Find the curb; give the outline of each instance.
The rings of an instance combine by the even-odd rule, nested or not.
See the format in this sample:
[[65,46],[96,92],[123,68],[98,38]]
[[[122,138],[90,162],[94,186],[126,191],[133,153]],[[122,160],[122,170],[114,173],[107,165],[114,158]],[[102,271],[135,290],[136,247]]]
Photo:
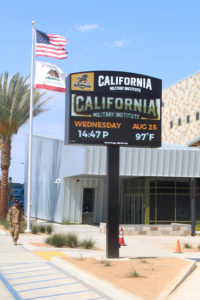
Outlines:
[[56,257],[52,257],[51,262],[51,263],[55,265],[61,269],[68,272],[75,277],[82,281],[91,286],[102,293],[102,292],[113,300],[119,299],[128,300],[143,300],[143,299],[137,296],[130,294],[124,292],[116,288],[110,283],[104,280],[101,280],[96,277],[92,274],[90,273],[86,273],[73,265],[71,263],[63,261],[63,259]]
[[193,272],[197,265],[195,261],[192,261],[188,259],[184,259],[187,260],[189,263],[184,268],[172,281],[159,295],[155,300],[164,300],[168,298],[170,294],[172,294],[179,285]]
[[35,246],[29,243],[24,242],[23,245],[24,248],[28,250],[33,252],[34,251],[43,251],[47,252],[58,251],[63,250],[63,248],[51,247],[41,247]]
[[[80,254],[80,251],[82,251],[82,254],[86,255],[85,254],[86,251],[89,252],[91,251],[92,255],[93,253],[92,258],[95,253],[96,255],[95,250],[91,250],[78,248],[66,248],[60,247],[62,248],[56,247],[42,247],[35,245],[34,245],[29,242],[24,242],[22,247],[30,251],[45,251],[47,252],[58,251],[66,255],[67,255],[67,252],[73,252]],[[103,252],[102,255],[103,257]]]

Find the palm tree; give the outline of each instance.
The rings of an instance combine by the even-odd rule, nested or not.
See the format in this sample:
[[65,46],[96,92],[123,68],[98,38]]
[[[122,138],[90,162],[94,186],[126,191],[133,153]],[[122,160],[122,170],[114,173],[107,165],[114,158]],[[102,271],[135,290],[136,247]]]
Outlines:
[[[8,72],[4,72],[6,73],[0,75],[0,130],[1,152],[1,184],[0,207],[0,220],[6,216],[8,207],[8,178],[11,156],[11,147],[12,139],[13,135],[17,133],[20,127],[26,123],[29,118],[30,100],[30,84],[27,83],[28,77],[26,79],[17,72],[10,80]],[[43,95],[39,91],[34,89],[33,112],[33,117],[47,110],[42,106],[50,99],[41,100]]]

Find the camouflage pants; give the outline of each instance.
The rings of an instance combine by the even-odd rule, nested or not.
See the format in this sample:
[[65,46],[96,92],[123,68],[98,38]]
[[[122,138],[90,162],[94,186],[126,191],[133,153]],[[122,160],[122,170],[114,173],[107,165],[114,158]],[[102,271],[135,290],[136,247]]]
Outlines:
[[18,242],[17,241],[19,237],[20,229],[20,225],[18,224],[13,224],[11,228],[10,226],[10,232],[12,237],[14,241],[14,242]]

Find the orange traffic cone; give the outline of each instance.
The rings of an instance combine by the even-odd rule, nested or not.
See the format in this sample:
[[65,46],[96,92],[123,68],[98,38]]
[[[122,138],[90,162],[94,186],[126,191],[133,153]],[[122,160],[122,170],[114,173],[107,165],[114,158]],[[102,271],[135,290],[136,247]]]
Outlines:
[[180,241],[178,240],[177,239],[176,252],[177,253],[181,253]]
[[124,241],[123,228],[120,229],[119,238],[119,245],[121,246],[125,246],[126,245]]

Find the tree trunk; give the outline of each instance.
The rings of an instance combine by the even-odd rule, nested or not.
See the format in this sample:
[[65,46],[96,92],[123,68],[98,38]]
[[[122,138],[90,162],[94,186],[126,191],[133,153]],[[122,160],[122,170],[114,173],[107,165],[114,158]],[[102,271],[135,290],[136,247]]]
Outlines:
[[11,142],[10,140],[6,140],[2,142],[1,157],[1,173],[2,171],[1,178],[1,189],[0,208],[0,219],[5,218],[7,214],[8,208],[8,178],[10,163],[11,146]]

